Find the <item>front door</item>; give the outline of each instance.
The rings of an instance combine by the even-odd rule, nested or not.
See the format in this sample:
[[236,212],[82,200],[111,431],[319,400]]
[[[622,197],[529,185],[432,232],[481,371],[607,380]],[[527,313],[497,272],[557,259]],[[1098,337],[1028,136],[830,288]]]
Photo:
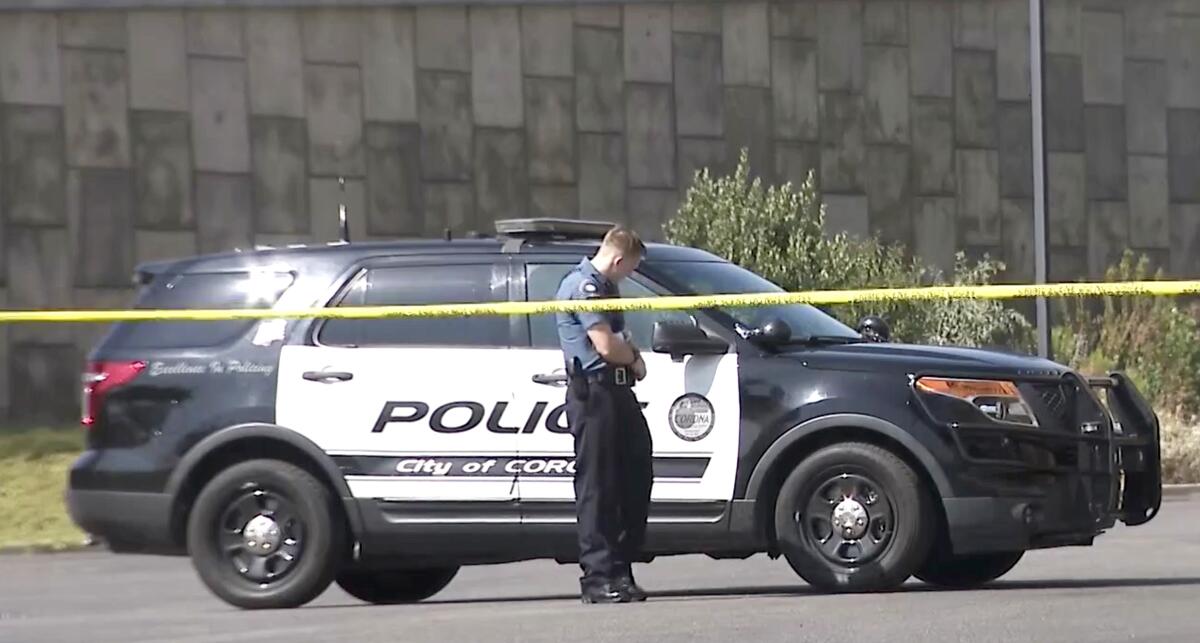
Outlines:
[[[510,320],[499,315],[447,318],[331,319],[316,323],[310,338],[282,349],[277,400],[277,424],[304,434],[332,457],[342,470],[354,496],[403,503],[405,517],[430,523],[434,515],[459,523],[474,515],[490,522],[504,519],[507,511],[516,523],[517,477],[506,464],[516,456],[518,432],[510,427]],[[482,259],[460,263],[367,265],[358,273],[331,305],[394,305],[507,301],[508,264]]]
[[[650,522],[670,522],[712,518],[707,513],[732,499],[738,449],[740,420],[737,353],[732,351],[722,355],[689,356],[679,361],[650,351],[653,324],[660,320],[695,320],[683,311],[626,312],[626,324],[647,365],[648,376],[634,387],[650,428],[653,443],[654,479]],[[544,409],[542,424],[520,434],[518,450],[523,461],[520,481],[523,523],[574,522],[573,439],[566,427],[564,367],[553,314],[529,316],[529,347],[512,351],[514,403],[520,410]],[[526,300],[534,301],[552,300],[561,279],[576,263],[532,263],[525,266]],[[656,297],[654,286],[639,274],[620,284],[622,297]],[[696,514],[689,516],[688,506],[695,508]]]

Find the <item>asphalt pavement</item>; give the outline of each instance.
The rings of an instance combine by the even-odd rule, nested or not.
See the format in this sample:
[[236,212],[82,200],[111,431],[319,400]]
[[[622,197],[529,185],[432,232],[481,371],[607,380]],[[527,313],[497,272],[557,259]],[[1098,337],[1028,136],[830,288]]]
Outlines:
[[760,555],[746,560],[715,561],[699,555],[661,559],[639,570],[639,579],[652,595],[644,604],[584,606],[577,601],[576,568],[542,561],[464,569],[444,592],[425,603],[400,606],[373,606],[356,601],[335,586],[307,607],[282,611],[241,611],[218,601],[199,583],[187,559],[90,552],[0,556],[0,642],[27,643],[73,641],[102,642],[283,641],[521,641],[525,643],[571,641],[962,641],[1200,641],[1200,495],[1168,499],[1159,517],[1140,528],[1117,527],[1091,546],[1030,552],[1009,575],[985,589],[970,591],[933,590],[914,580],[899,592],[865,595],[824,595],[813,592],[781,561]]

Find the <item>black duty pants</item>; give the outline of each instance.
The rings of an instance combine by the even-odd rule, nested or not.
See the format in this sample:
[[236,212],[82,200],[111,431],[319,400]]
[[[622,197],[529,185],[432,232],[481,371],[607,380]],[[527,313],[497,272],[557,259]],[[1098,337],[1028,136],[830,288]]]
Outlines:
[[632,388],[589,382],[580,378],[572,378],[567,392],[566,411],[568,424],[573,435],[576,459],[574,480],[580,567],[583,573],[581,584],[587,586],[600,584],[622,576],[631,576],[631,564],[637,557],[644,543],[653,477],[652,468],[652,443],[649,429]]

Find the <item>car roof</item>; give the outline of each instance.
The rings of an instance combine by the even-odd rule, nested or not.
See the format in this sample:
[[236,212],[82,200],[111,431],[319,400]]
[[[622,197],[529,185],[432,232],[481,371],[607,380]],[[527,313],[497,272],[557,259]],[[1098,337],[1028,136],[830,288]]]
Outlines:
[[[444,239],[416,238],[346,242],[295,244],[275,247],[259,246],[252,249],[227,251],[142,263],[137,266],[137,272],[142,278],[155,274],[185,272],[200,270],[237,270],[277,263],[292,268],[301,267],[305,264],[331,264],[344,265],[375,257],[396,256],[433,256],[558,254],[590,257],[599,248],[600,240],[568,234],[564,235],[534,232],[529,234],[503,234]],[[722,258],[700,249],[666,243],[647,242],[645,257],[646,261],[726,262]]]

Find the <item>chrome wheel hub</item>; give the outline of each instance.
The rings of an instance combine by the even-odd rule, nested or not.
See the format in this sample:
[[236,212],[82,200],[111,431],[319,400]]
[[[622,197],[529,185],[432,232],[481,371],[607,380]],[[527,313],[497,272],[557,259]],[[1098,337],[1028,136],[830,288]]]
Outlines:
[[242,533],[245,546],[251,552],[266,554],[275,552],[280,546],[282,539],[281,531],[276,521],[267,516],[260,514],[251,519],[245,526]]
[[847,498],[838,503],[833,509],[831,522],[836,529],[840,530],[843,538],[850,540],[858,540],[866,531],[869,520],[869,516],[865,507],[856,500]]
[[217,546],[234,570],[244,578],[263,587],[286,576],[299,560],[305,545],[306,527],[292,502],[285,496],[254,484],[247,484],[225,509],[217,527]]

